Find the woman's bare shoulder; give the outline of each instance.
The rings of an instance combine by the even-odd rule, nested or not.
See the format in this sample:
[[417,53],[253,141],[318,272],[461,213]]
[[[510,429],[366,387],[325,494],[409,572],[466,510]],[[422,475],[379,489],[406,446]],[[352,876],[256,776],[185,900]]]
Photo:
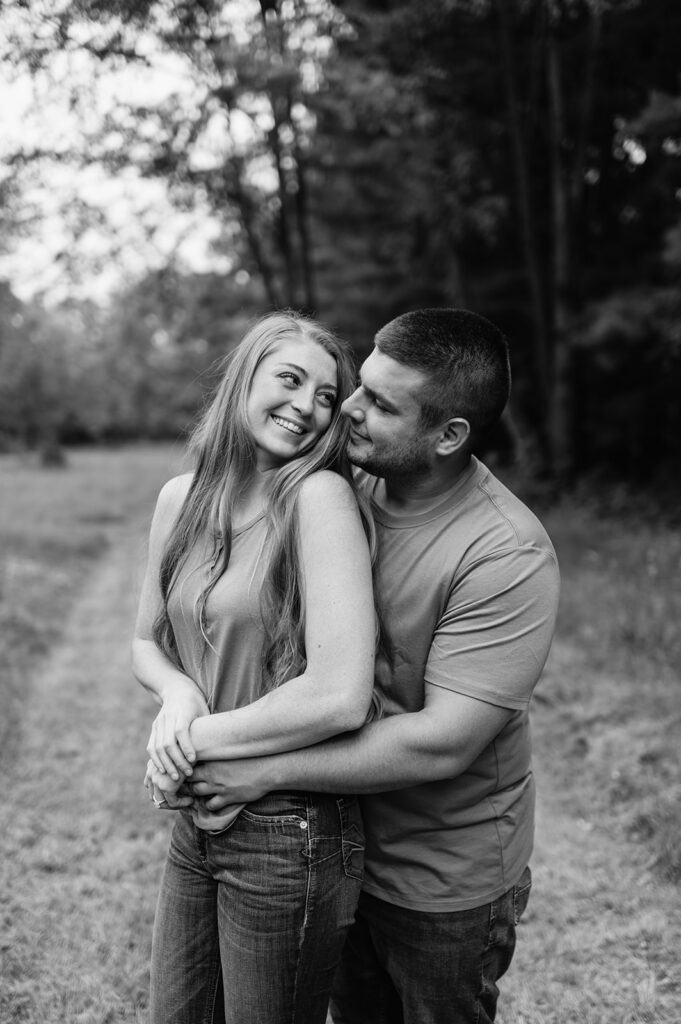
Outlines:
[[338,473],[330,470],[321,470],[312,474],[303,481],[300,487],[298,502],[301,513],[312,512],[320,512],[324,510],[346,510],[350,508],[356,508],[356,501],[353,489],[350,483]]
[[170,479],[162,487],[158,497],[156,509],[158,514],[164,517],[177,515],[187,495],[193,479],[193,473],[185,473]]

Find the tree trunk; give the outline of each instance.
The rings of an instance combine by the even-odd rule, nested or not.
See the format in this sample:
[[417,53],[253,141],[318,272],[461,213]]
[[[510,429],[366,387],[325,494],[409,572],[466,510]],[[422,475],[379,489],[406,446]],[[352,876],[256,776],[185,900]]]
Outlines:
[[553,251],[552,272],[554,357],[552,363],[550,422],[550,436],[553,475],[559,484],[569,481],[573,470],[573,363],[569,319],[570,257],[569,220],[568,214],[569,194],[563,158],[563,142],[565,135],[564,111],[559,46],[553,19],[549,28],[547,56],[552,188],[552,231]]
[[584,71],[578,131],[570,181],[570,195],[573,208],[580,202],[584,184],[584,177],[586,169],[586,148],[594,98],[596,68],[601,36],[602,20],[601,0],[591,0],[589,7],[591,14]]
[[297,226],[299,238],[303,284],[305,300],[305,311],[311,314],[318,314],[316,299],[311,243],[308,215],[308,195],[305,159],[302,153],[297,132],[297,127],[293,125],[295,136],[294,150],[297,172],[297,190],[296,194]]
[[516,197],[519,219],[522,250],[530,296],[536,374],[540,399],[542,422],[546,425],[549,413],[550,381],[548,350],[549,344],[542,277],[536,239],[536,232],[531,195],[531,181],[527,148],[523,135],[522,123],[517,93],[510,19],[508,0],[497,0],[499,38],[507,104],[507,121],[511,141]]
[[[298,306],[297,284],[298,278],[297,258],[293,241],[293,230],[290,220],[295,219],[296,209],[290,202],[286,172],[284,168],[284,153],[282,148],[281,129],[286,126],[293,130],[288,109],[282,114],[282,106],[286,104],[286,97],[277,95],[276,90],[267,90],[274,124],[272,129],[268,134],[270,145],[276,168],[279,193],[279,236],[286,283],[287,304],[291,309]],[[261,9],[263,16],[265,36],[271,57],[284,66],[286,59],[285,31],[281,12],[278,7],[276,0],[261,0]],[[269,25],[266,15],[266,8],[273,10],[276,16]]]
[[277,289],[274,271],[269,261],[266,257],[257,232],[252,202],[245,192],[241,184],[239,168],[235,167],[235,183],[233,189],[228,192],[228,197],[235,205],[255,262],[267,294],[270,305],[274,309],[281,308],[285,303],[281,302]]

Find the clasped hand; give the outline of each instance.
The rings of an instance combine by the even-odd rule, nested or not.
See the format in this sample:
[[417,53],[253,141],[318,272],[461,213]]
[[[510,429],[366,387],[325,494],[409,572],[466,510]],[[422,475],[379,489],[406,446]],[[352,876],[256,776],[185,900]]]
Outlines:
[[193,683],[172,694],[163,701],[162,707],[153,723],[147,747],[149,758],[144,783],[157,807],[168,807],[172,809],[190,805],[194,800],[186,794],[180,795],[178,791],[183,782],[192,774],[196,753],[190,737],[190,727],[195,718],[210,714],[207,702],[197,687]]
[[147,748],[147,752],[158,774],[167,773],[174,782],[181,782],[183,778],[191,775],[196,757],[196,752],[190,738],[190,726],[195,719],[210,714],[205,698],[193,684],[163,702],[161,709],[153,722]]
[[227,807],[248,803],[264,795],[272,787],[265,782],[263,768],[268,758],[243,759],[232,761],[213,761],[196,766],[196,752],[190,738],[190,727],[193,719],[210,714],[206,701],[198,689],[191,686],[165,700],[153,724],[147,748],[149,756],[144,783],[157,806],[174,810],[192,805],[207,823],[202,827],[209,827],[210,814],[224,814]]
[[175,810],[184,807],[194,807],[200,814],[202,827],[211,828],[210,815],[223,817],[227,807],[238,805],[242,806],[260,798],[272,789],[266,774],[267,758],[243,759],[205,762],[196,766],[190,779],[173,780],[168,775],[157,770],[151,760],[148,764],[145,779],[145,785],[155,799],[169,809]]
[[185,791],[180,791],[185,781],[184,776],[176,780],[171,778],[166,772],[160,772],[150,759],[147,764],[144,780],[144,784],[148,791],[151,798],[158,808],[175,810],[191,806],[194,802],[193,796]]

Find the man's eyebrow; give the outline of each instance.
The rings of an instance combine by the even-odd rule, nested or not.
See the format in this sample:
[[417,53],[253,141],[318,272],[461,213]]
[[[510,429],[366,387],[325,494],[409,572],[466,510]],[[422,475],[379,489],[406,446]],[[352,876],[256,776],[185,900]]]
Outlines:
[[388,410],[393,411],[398,411],[395,405],[381,394],[364,383],[360,376],[359,381],[359,385],[362,389],[372,400],[377,401]]
[[[294,370],[307,379],[309,375],[305,369],[297,364],[287,361],[283,361],[276,365],[289,368]],[[338,389],[336,384],[332,382],[329,382],[321,386],[323,387],[331,389],[337,392]]]

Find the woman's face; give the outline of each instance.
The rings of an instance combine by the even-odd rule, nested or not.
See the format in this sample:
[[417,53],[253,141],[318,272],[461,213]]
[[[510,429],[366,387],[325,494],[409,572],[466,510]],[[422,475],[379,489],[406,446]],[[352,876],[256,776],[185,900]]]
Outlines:
[[256,447],[258,468],[264,470],[276,468],[310,448],[329,427],[337,400],[337,370],[335,358],[315,342],[300,339],[279,342],[258,364],[252,382],[247,404],[248,421]]

